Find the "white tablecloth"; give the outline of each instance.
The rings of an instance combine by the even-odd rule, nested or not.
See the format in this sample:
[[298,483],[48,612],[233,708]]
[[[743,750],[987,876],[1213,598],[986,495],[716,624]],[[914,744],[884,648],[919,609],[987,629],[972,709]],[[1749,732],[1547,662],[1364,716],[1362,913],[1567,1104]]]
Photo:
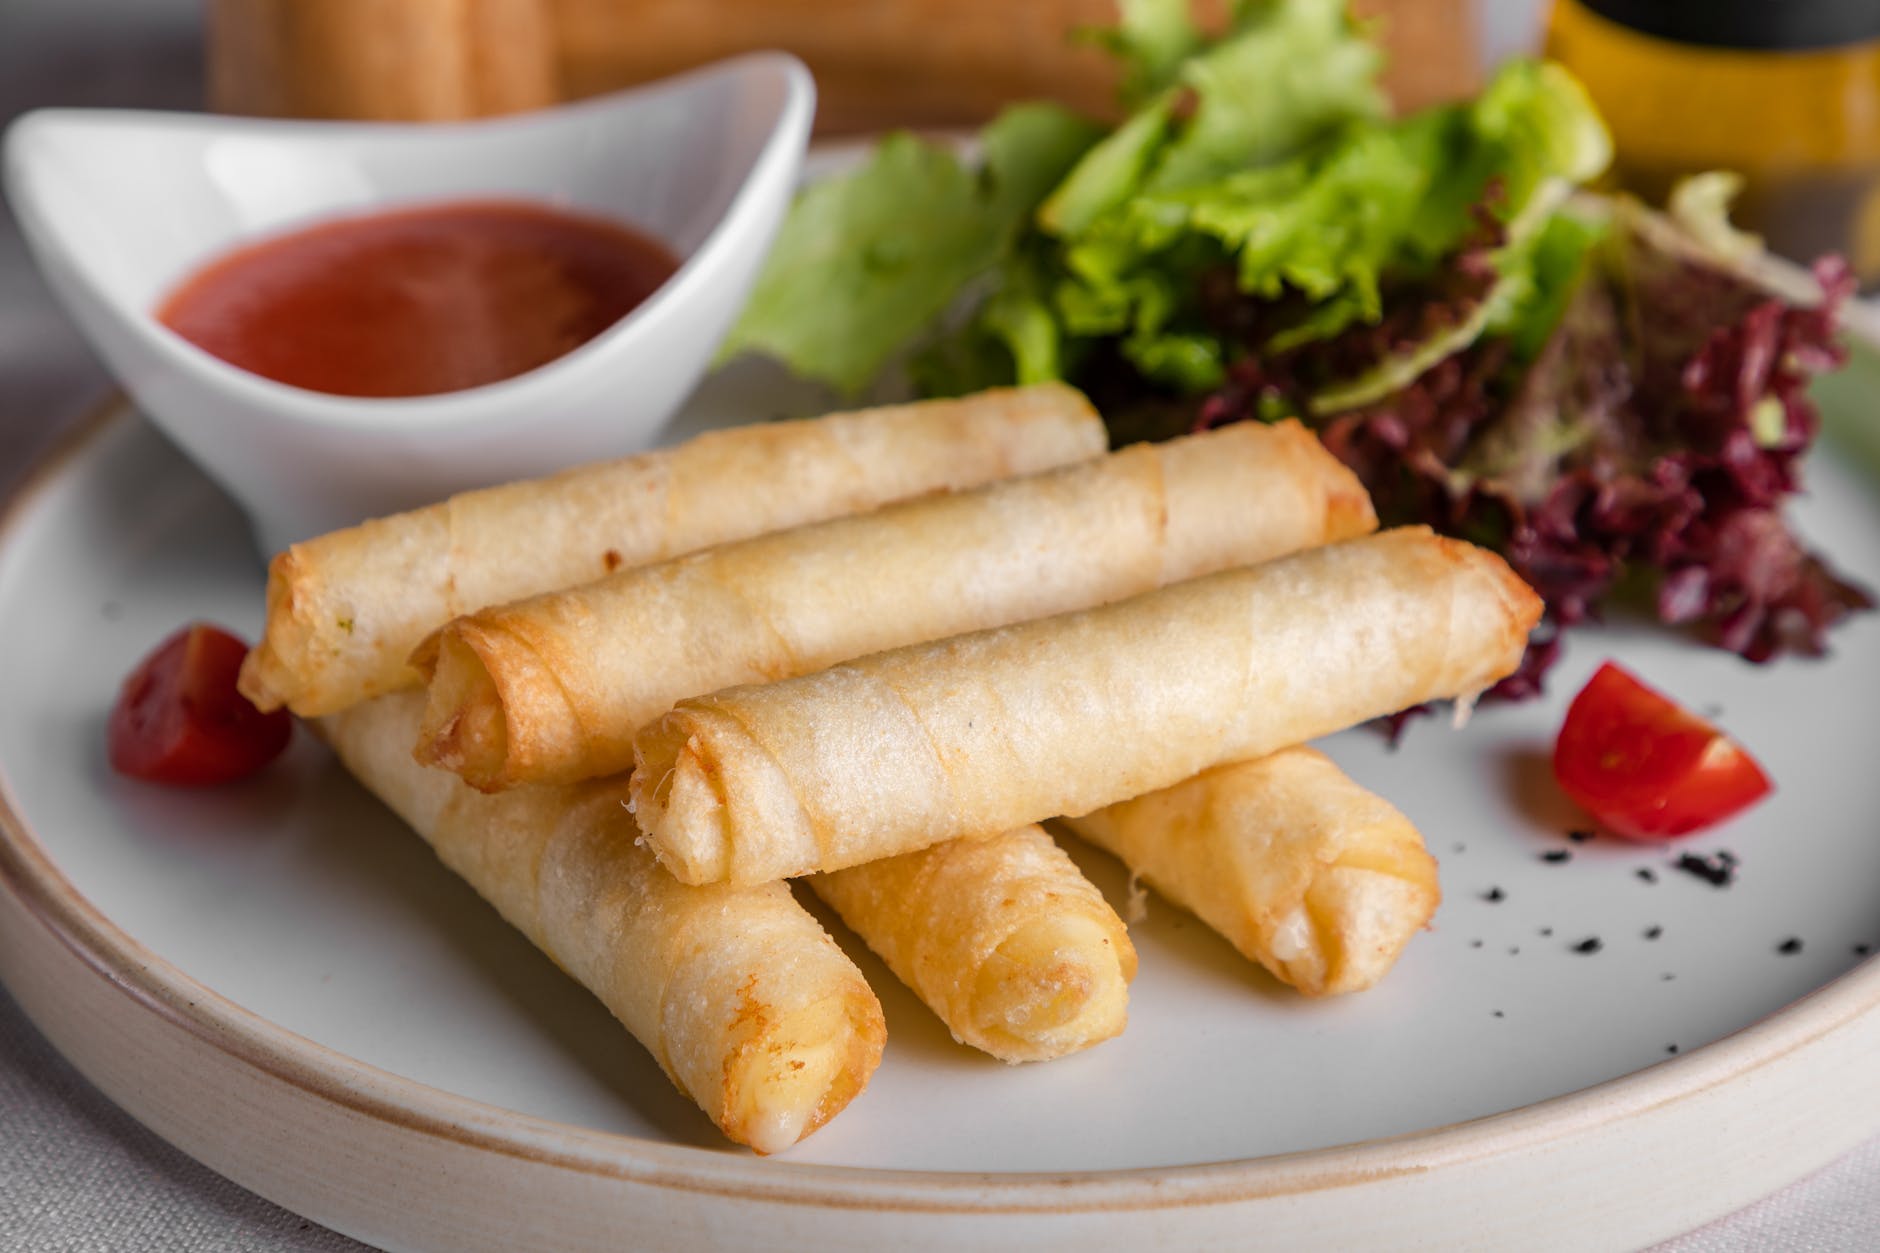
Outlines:
[[[355,1250],[365,1247],[294,1215],[225,1180],[160,1140],[110,1103],[50,1048],[9,997],[0,992],[0,1249],[46,1251],[201,1250]],[[0,123],[29,106],[65,104],[190,108],[199,102],[198,0],[0,0]],[[56,432],[108,392],[108,380],[40,285],[9,217],[0,226],[0,494]],[[1666,1253],[1785,1250],[1861,1253],[1880,1247],[1880,1138],[1820,1172],[1737,1214],[1662,1246]],[[1516,43],[1534,0],[1489,0],[1493,47]]]

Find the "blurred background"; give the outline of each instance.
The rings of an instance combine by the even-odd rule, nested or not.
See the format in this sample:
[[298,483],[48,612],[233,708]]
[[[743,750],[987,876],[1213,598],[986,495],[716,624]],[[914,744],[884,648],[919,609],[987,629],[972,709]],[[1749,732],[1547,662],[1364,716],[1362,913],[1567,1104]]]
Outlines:
[[[989,115],[1003,100],[1053,94],[1099,112],[1113,99],[1102,57],[1064,41],[1062,31],[1108,20],[1112,0],[1068,0],[981,7],[982,17],[952,0],[730,0],[711,6],[683,0],[307,0],[0,0],[0,125],[29,108],[54,105],[199,109],[212,99],[243,112],[447,117],[540,103],[554,90],[597,91],[750,47],[789,45],[813,65],[823,95],[818,125],[826,134],[891,125],[962,126]],[[58,431],[108,390],[105,374],[50,300],[8,214],[0,223],[0,494]],[[1482,66],[1535,43],[1546,0],[1358,0],[1365,12],[1393,11],[1393,88],[1407,104],[1465,92],[1477,81]],[[205,52],[215,26],[216,55]]]

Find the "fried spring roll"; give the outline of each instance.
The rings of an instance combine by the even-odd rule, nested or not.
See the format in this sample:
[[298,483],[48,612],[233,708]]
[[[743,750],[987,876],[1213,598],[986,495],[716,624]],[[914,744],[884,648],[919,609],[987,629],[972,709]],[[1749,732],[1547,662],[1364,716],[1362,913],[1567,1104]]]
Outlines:
[[1080,394],[1058,384],[797,421],[745,426],[705,434],[679,446],[456,496],[422,509],[365,523],[290,547],[270,563],[265,631],[242,670],[240,690],[262,710],[285,705],[302,716],[318,716],[419,681],[406,659],[425,636],[455,616],[732,540],[875,507],[888,501],[1047,469],[1099,455],[1107,443],[1101,422]]
[[1080,814],[1170,785],[1217,764],[1257,757],[1420,702],[1477,693],[1514,669],[1542,608],[1539,599],[1496,555],[1418,527],[1383,533],[1180,584],[1104,607],[886,652],[780,683],[736,688],[684,701],[638,734],[631,794],[646,837],[663,864],[686,883],[752,882],[857,864],[959,836],[984,835],[1063,814]]
[[1252,761],[1222,765],[1168,788],[1065,821],[1071,830],[1110,852],[1170,901],[1196,914],[1247,957],[1310,997],[1368,989],[1390,969],[1413,934],[1428,924],[1440,901],[1436,864],[1415,827],[1389,803],[1355,783],[1321,752],[1296,746]]
[[452,770],[485,790],[606,775],[631,767],[633,733],[681,699],[739,684],[774,681],[882,650],[1105,603],[1162,585],[1368,532],[1376,519],[1359,481],[1300,424],[1245,423],[959,494],[929,497],[721,547],[456,620],[421,646],[412,663],[430,679],[430,702],[417,749],[420,761]]
[[1136,972],[1137,957],[1121,919],[1066,854],[1036,825],[984,838],[946,841],[929,848],[812,877],[806,881],[945,1023],[956,1039],[1010,1063],[1056,1058],[1114,1037],[1126,1026],[1127,986]]
[[728,1137],[766,1154],[787,1148],[834,1116],[865,1086],[881,1056],[886,1032],[879,1004],[857,968],[781,882],[757,888],[692,888],[676,883],[641,846],[617,780],[570,789],[527,789],[490,797],[471,791],[452,776],[416,765],[408,753],[423,701],[415,692],[365,703],[323,720],[320,728],[349,770],[431,844],[442,861],[476,888],[505,918],[601,1000]]

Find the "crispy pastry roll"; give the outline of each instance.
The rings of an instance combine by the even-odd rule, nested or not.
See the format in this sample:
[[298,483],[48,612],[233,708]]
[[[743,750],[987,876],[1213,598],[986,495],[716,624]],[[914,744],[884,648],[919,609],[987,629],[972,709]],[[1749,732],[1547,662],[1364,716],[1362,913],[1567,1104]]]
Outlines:
[[774,681],[882,650],[1105,603],[1169,583],[1371,531],[1376,525],[1368,497],[1355,477],[1302,426],[1244,423],[958,494],[937,495],[717,548],[456,620],[421,645],[412,662],[430,679],[430,701],[418,748],[419,757],[486,789],[612,774],[632,766],[632,734],[680,699],[740,684]]
[[1515,669],[1542,603],[1498,556],[1418,527],[1396,530],[1182,583],[1104,607],[894,650],[790,680],[687,699],[639,733],[630,788],[647,839],[663,863],[685,882],[751,882],[857,864],[963,835],[984,835],[1062,814],[1080,814],[1170,785],[1217,764],[1257,757],[1423,701],[1474,694]]
[[1101,422],[1080,394],[1065,386],[1051,385],[797,421],[750,425],[708,433],[675,447],[455,496],[426,508],[368,522],[290,547],[270,563],[264,633],[242,669],[241,691],[264,710],[285,704],[302,716],[316,716],[419,681],[406,659],[426,635],[455,616],[731,540],[875,507],[887,501],[1046,469],[1099,455],[1107,443]]
[[1245,955],[1309,997],[1368,989],[1387,972],[1413,934],[1428,924],[1440,900],[1436,864],[1415,827],[1389,803],[1355,783],[1321,752],[1295,746],[1256,760],[1220,766],[1165,789],[1065,821],[1071,830],[1110,852],[1170,901],[1193,912]]
[[879,1004],[856,967],[781,882],[756,888],[692,888],[676,883],[641,846],[619,781],[601,781],[578,788],[517,790],[495,798],[472,791],[452,776],[417,765],[408,752],[422,706],[420,694],[403,692],[322,719],[321,729],[349,770],[431,843],[437,854],[570,975],[594,993],[728,1136],[765,1154],[785,1149],[833,1117],[865,1086],[884,1049],[885,1027]]
[[1070,858],[1035,824],[985,838],[944,841],[928,848],[812,877],[807,882],[951,1030],[955,1039],[1010,1063],[1056,1058],[1111,1038],[1126,1026],[1127,986],[1135,974],[1137,958],[1122,921]]

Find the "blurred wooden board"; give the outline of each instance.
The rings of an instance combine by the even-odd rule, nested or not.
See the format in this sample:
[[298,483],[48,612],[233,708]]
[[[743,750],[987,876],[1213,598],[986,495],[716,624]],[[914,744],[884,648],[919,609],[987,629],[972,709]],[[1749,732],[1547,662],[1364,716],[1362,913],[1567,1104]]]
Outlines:
[[211,0],[207,20],[210,103],[217,111],[264,116],[413,121],[448,120],[543,107],[561,98],[553,15],[547,0]]
[[[980,123],[1010,101],[1050,96],[1098,116],[1115,112],[1115,72],[1108,58],[1073,35],[1115,20],[1112,0],[320,0],[211,0],[208,22],[211,101],[221,111],[281,116],[437,120],[523,109],[642,82],[748,50],[779,48],[799,54],[815,73],[821,94],[817,129],[824,134],[867,132],[893,126],[954,127]],[[1473,0],[1354,0],[1354,10],[1379,22],[1389,59],[1388,86],[1401,108],[1466,94],[1480,83],[1480,53]],[[1199,0],[1205,18],[1219,22],[1224,0]]]
[[[781,47],[802,56],[816,75],[821,95],[817,129],[823,133],[864,132],[897,125],[941,127],[976,124],[1013,100],[1051,96],[1095,115],[1114,112],[1115,72],[1108,56],[1074,38],[1075,31],[1114,22],[1114,0],[712,0],[551,0],[563,86],[572,95],[589,94],[656,77],[736,52]],[[1466,0],[1354,0],[1354,11],[1379,21],[1388,56],[1388,86],[1401,108],[1468,94],[1480,83],[1480,51],[1473,4]],[[1205,15],[1218,22],[1223,4],[1202,0]]]

